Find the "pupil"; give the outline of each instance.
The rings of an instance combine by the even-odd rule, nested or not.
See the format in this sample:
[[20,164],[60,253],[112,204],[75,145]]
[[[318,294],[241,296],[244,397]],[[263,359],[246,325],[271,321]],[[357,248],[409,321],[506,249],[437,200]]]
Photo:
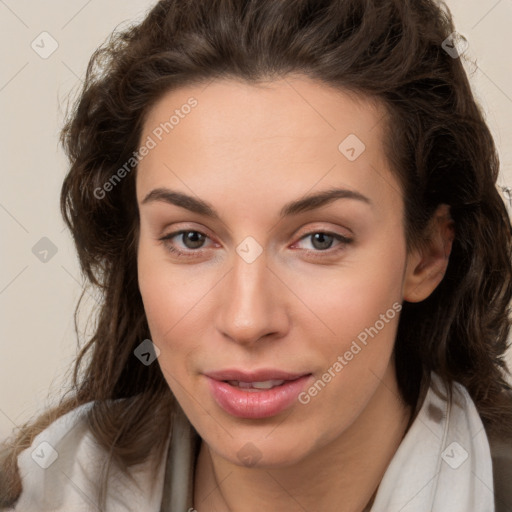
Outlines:
[[[184,233],[185,239],[184,239],[186,247],[192,248],[196,248],[200,247],[203,241],[202,236],[200,233],[194,231],[191,231]],[[192,247],[189,246],[188,242],[191,242],[192,246]]]
[[[324,233],[316,233],[313,238],[313,245],[318,249],[327,249],[331,246],[332,242],[332,238],[331,236]],[[320,241],[320,247],[316,247],[315,241],[316,243],[319,239]],[[327,242],[324,241],[327,239]],[[323,242],[322,244],[322,240],[323,238]]]

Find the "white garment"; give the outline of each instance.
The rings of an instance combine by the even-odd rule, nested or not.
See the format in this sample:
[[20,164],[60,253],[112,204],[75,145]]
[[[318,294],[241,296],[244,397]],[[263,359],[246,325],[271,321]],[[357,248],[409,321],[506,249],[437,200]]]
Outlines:
[[[106,459],[106,454],[99,446],[86,426],[84,419],[85,413],[94,403],[90,402],[71,411],[59,418],[35,438],[30,448],[20,453],[18,457],[18,465],[22,482],[22,493],[13,510],[19,512],[97,512],[101,510],[98,504],[97,495],[100,482],[99,464]],[[112,466],[109,482],[109,491],[105,511],[110,512],[146,512],[159,511],[163,487],[165,464],[160,465],[156,478],[151,478],[147,462],[130,468],[130,474],[135,481],[130,481]],[[56,450],[57,458],[53,461],[55,454]]]
[[437,396],[433,389],[434,384],[444,392],[444,387],[439,377],[433,372],[431,385],[421,409],[391,461],[381,481],[371,512],[495,512],[493,485],[492,460],[487,436],[476,408],[466,389],[458,383],[452,384],[453,398],[452,403]]
[[[482,423],[474,404],[465,388],[456,382],[453,386],[453,399],[451,403],[435,394],[432,384],[443,390],[440,378],[432,372],[432,383],[418,414],[391,461],[380,484],[370,512],[494,512],[492,462],[488,440]],[[96,498],[99,481],[98,464],[106,454],[98,447],[83,421],[83,414],[93,405],[91,401],[61,417],[36,437],[31,447],[20,454],[18,460],[23,488],[21,496],[13,510],[17,512],[88,512],[98,510]],[[159,512],[162,498],[166,465],[164,456],[154,479],[150,476],[146,462],[130,469],[135,483],[114,471],[109,481],[109,491],[106,510],[110,512],[132,511]],[[183,473],[174,471],[170,480],[173,512],[186,512],[191,504],[186,502],[187,486]],[[185,467],[192,460],[192,451],[184,440],[191,438],[182,433],[173,439],[170,446],[175,465]],[[58,452],[58,458],[46,469],[40,468],[53,460],[50,445]]]

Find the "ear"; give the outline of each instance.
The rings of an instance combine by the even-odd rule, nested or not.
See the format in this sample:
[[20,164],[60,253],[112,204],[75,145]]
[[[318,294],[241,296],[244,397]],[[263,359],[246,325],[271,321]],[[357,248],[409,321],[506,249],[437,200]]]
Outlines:
[[403,299],[410,302],[420,302],[428,297],[435,289],[442,280],[446,271],[455,235],[455,225],[450,213],[450,206],[441,203],[435,212],[428,225],[425,240],[421,242],[421,247],[414,250],[407,256],[403,288]]

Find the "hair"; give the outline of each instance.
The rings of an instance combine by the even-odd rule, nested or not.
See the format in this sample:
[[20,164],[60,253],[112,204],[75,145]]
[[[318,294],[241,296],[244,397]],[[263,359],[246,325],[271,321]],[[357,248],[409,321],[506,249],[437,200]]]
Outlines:
[[[20,428],[10,443],[5,445],[0,495],[4,504],[15,503],[21,491],[16,457],[33,442],[34,437],[56,419],[81,404],[94,401],[86,417],[93,436],[109,454],[105,475],[114,461],[124,470],[146,459],[151,452],[161,453],[172,425],[172,411],[179,407],[157,363],[145,367],[132,355],[135,348],[150,335],[137,280],[138,211],[135,194],[135,171],[129,174],[100,200],[95,194],[138,149],[145,115],[167,91],[220,78],[231,78],[254,85],[295,74],[314,79],[319,83],[375,100],[386,107],[385,149],[392,169],[401,184],[405,211],[404,226],[408,250],[424,242],[429,219],[439,204],[449,204],[456,234],[445,276],[433,293],[421,303],[403,303],[394,349],[398,385],[404,401],[415,409],[430,385],[430,371],[436,371],[445,383],[458,382],[467,388],[488,433],[512,434],[512,405],[505,357],[510,326],[509,307],[512,292],[511,223],[496,185],[500,165],[493,138],[472,93],[461,58],[452,58],[441,45],[455,31],[449,7],[433,0],[161,0],[149,10],[141,21],[113,34],[91,56],[82,90],[67,118],[60,139],[71,164],[61,190],[61,211],[74,239],[82,271],[90,285],[101,289],[103,300],[97,314],[95,330],[77,355],[70,389],[59,404]],[[74,312],[76,321],[83,293]],[[105,483],[100,494],[105,499]]]

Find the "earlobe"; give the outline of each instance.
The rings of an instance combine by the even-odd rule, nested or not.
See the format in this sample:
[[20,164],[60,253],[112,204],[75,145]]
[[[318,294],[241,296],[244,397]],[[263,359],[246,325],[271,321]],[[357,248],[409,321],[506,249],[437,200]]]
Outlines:
[[428,234],[420,248],[414,250],[407,257],[403,288],[403,299],[409,302],[420,302],[429,297],[442,280],[447,269],[453,241],[455,236],[455,227],[454,222],[450,215],[449,205],[443,204],[438,207],[431,220],[427,232]]

